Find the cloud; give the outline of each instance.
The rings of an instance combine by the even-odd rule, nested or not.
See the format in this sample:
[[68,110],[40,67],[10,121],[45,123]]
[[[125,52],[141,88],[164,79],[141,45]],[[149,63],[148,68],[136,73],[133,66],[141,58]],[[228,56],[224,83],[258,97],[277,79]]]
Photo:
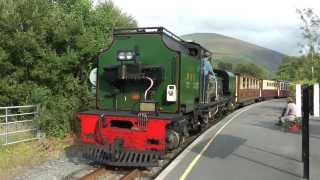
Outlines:
[[230,36],[291,55],[297,55],[299,51],[297,43],[302,42],[299,30],[300,23],[298,15],[296,13],[296,8],[302,8],[311,7],[320,13],[320,1],[316,0],[268,0],[264,1],[250,0],[243,0],[239,1],[235,0],[199,0],[195,1],[177,0],[163,0],[159,1],[145,0],[114,0],[114,2],[121,10],[137,19],[139,26],[163,26],[167,28],[171,31],[179,35],[200,32],[206,32],[217,33]]

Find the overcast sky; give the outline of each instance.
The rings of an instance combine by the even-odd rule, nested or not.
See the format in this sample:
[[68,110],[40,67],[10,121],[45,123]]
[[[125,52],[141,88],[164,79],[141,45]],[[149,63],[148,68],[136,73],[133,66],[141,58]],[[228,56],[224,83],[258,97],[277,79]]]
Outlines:
[[[301,42],[301,33],[299,29],[300,23],[299,17],[296,12],[296,8],[305,8],[309,7],[314,8],[317,13],[320,14],[320,0],[265,0],[263,1],[255,0],[180,0],[113,0],[114,3],[125,13],[134,17],[138,22],[138,26],[162,26],[179,35],[202,32],[217,33],[233,37],[275,50],[290,55],[299,55],[298,43]],[[95,0],[99,2],[104,0]]]

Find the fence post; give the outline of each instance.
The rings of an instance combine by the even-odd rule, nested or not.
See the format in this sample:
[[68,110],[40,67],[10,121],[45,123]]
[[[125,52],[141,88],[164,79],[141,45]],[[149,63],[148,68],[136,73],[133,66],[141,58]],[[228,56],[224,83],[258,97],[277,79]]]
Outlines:
[[[37,130],[36,132],[36,136],[39,140],[41,137],[41,131],[39,125],[39,121],[36,125]],[[35,118],[39,117],[40,113],[40,104],[37,104],[36,107],[36,113]],[[33,123],[35,123],[34,121]]]
[[8,143],[8,109],[6,106],[5,111],[5,144],[3,145],[7,145]]

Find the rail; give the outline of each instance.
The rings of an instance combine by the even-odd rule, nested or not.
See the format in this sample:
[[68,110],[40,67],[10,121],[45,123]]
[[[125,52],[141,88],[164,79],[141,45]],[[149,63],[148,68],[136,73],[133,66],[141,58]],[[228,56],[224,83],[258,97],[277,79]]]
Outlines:
[[33,140],[38,139],[37,133],[39,128],[36,128],[34,120],[39,114],[39,105],[27,105],[25,106],[16,106],[4,107],[0,107],[0,146],[4,146],[19,143]]
[[135,169],[131,171],[121,178],[120,180],[132,180],[141,178],[145,176],[139,169]]

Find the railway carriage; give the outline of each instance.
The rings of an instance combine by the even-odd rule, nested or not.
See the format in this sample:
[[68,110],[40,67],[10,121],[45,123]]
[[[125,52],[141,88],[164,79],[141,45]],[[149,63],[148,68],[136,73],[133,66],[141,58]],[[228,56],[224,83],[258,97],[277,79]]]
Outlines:
[[275,80],[262,80],[261,83],[261,99],[265,100],[268,99],[277,98],[278,96],[278,82]]
[[236,74],[236,93],[235,95],[236,99],[236,103],[242,105],[252,103],[258,101],[260,97],[260,80],[257,78],[250,76],[243,75],[239,74]]
[[290,83],[287,81],[283,81],[279,80],[278,83],[278,97],[281,98],[288,97],[290,96],[289,85]]

